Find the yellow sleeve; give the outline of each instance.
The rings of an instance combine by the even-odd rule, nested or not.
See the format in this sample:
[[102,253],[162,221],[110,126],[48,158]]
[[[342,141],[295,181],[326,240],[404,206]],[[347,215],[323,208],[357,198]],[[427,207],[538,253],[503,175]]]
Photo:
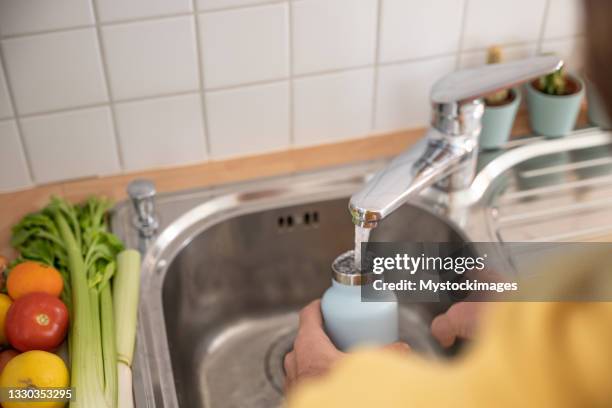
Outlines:
[[300,385],[288,398],[288,408],[349,407],[353,408],[368,407],[402,408],[413,407],[554,407],[558,408],[583,406],[596,407],[612,407],[612,303],[518,303],[499,303],[492,306],[480,338],[461,360],[450,362],[437,362],[425,361],[415,356],[403,357],[388,351],[362,351],[346,357],[325,377]]

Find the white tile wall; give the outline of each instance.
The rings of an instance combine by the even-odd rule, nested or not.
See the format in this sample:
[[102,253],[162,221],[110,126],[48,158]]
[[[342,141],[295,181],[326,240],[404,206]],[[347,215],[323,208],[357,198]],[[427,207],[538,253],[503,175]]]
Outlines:
[[110,111],[108,107],[93,108],[32,117],[21,120],[24,140],[31,162],[34,181],[38,183],[45,183],[67,179],[116,173],[120,170],[117,154]]
[[216,159],[283,149],[289,147],[289,86],[287,81],[277,83],[220,91],[207,92],[206,99],[209,124],[211,157]]
[[194,17],[181,17],[135,23],[114,25],[103,28],[103,43],[105,47],[111,88],[114,98],[118,100],[132,98],[195,90],[199,87],[197,52]]
[[111,173],[187,164],[359,137],[373,133],[425,125],[429,119],[428,89],[435,80],[456,68],[483,65],[489,45],[502,45],[507,61],[551,51],[567,59],[571,70],[581,69],[583,45],[580,0],[112,0],[0,0],[0,191],[18,189],[37,184]]
[[463,14],[465,0],[434,0],[424,1],[384,0],[382,4],[382,12],[380,46],[380,58],[382,62],[390,62],[452,53],[458,51],[461,32],[462,19],[457,17]]
[[275,4],[259,7],[209,13],[200,16],[201,38],[204,74],[207,88],[213,88],[288,77],[289,71],[288,18],[288,4]]
[[367,65],[374,63],[376,38],[377,0],[308,0],[293,2],[293,18],[292,25],[293,33],[294,69],[296,74],[302,74]]
[[76,0],[0,0],[0,35],[14,35],[49,30],[70,28],[88,25],[94,22],[92,6],[90,1]]
[[0,151],[0,192],[22,189],[31,186],[31,182],[16,123],[13,119],[5,121],[0,121]]
[[367,135],[371,129],[371,118],[373,95],[373,68],[349,71],[299,79],[294,82],[294,136],[296,145],[309,145],[336,141],[342,139]]
[[116,111],[119,139],[123,154],[124,168],[128,170],[137,170],[154,167],[164,167],[199,162],[206,159],[206,138],[203,125],[201,99],[197,93],[185,95],[117,104]]
[[154,17],[182,13],[186,13],[192,11],[192,0],[95,0],[100,20],[103,22],[109,22],[133,19],[149,17]]
[[548,15],[546,17],[544,35],[544,39],[553,39],[574,36],[583,33],[584,26],[583,21],[583,16],[581,4],[584,0],[555,0],[550,3]]
[[8,90],[3,68],[0,62],[0,119],[9,117],[13,115],[13,110],[11,104]]
[[467,4],[464,34],[464,49],[486,48],[492,44],[508,44],[538,41],[541,30],[547,0],[469,0]]
[[436,80],[455,69],[456,57],[453,56],[429,60],[391,65],[380,68],[378,82],[375,126],[376,130],[387,130],[423,126],[429,123],[430,115],[429,91]]
[[93,28],[75,30],[3,40],[2,45],[8,73],[14,94],[18,114],[27,114],[81,106],[106,101],[107,95],[96,32]]

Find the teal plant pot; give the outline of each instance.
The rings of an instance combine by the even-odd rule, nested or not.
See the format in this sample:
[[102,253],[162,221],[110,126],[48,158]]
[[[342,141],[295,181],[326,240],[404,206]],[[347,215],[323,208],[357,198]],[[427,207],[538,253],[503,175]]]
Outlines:
[[604,106],[598,91],[590,81],[584,80],[587,86],[586,90],[587,96],[588,109],[588,113],[589,121],[593,124],[603,129],[612,129],[612,121],[609,117]]
[[505,144],[509,139],[517,112],[521,101],[521,95],[518,88],[514,88],[510,90],[513,97],[512,101],[506,104],[497,106],[486,106],[484,112],[482,119],[482,129],[479,140],[480,145],[482,149],[487,150],[497,149]]
[[582,80],[576,76],[569,77],[576,82],[579,88],[577,92],[569,95],[548,95],[536,89],[531,82],[526,85],[527,100],[531,127],[533,131],[541,135],[552,137],[559,137],[567,135],[574,129],[580,109],[580,105],[584,94],[584,84]]

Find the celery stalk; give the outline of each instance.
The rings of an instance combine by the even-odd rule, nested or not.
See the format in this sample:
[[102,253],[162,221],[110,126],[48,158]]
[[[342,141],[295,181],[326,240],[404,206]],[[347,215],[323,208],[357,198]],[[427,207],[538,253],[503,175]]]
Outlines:
[[96,288],[89,288],[89,293],[91,305],[90,329],[92,334],[92,342],[90,346],[92,365],[96,370],[96,376],[99,380],[102,389],[104,386],[104,373],[102,359],[102,350],[100,322],[100,306],[99,297]]
[[71,359],[71,386],[79,391],[75,396],[75,400],[70,403],[71,408],[103,408],[107,407],[97,374],[96,367],[91,367],[91,344],[95,344],[96,340],[93,336],[91,325],[92,312],[91,301],[86,276],[86,270],[81,251],[70,227],[60,210],[56,210],[54,218],[61,236],[65,244],[70,272],[70,281],[72,289],[72,301],[74,308],[74,319],[71,325],[72,354]]
[[102,337],[102,350],[105,385],[104,391],[107,402],[110,407],[117,407],[117,401],[118,397],[117,392],[118,381],[117,376],[117,356],[115,340],[115,330],[113,306],[110,283],[109,282],[101,289],[100,298],[100,313]]
[[123,248],[122,242],[107,229],[106,214],[112,203],[105,199],[92,197],[83,204],[75,206],[62,199],[52,198],[51,203],[40,212],[27,215],[12,228],[11,244],[19,251],[21,259],[33,260],[56,266],[64,279],[64,289],[62,297],[70,311],[70,331],[68,336],[71,372],[71,385],[76,391],[75,400],[70,403],[71,408],[117,408],[117,354],[115,346],[115,331],[111,281],[116,269],[116,256]]

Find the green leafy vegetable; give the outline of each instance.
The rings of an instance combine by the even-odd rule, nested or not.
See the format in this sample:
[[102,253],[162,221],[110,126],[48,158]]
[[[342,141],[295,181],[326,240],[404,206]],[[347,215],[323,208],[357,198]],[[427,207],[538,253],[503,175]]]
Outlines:
[[117,360],[111,280],[116,270],[116,256],[123,248],[122,242],[107,229],[106,214],[111,205],[110,201],[98,198],[91,198],[82,205],[75,206],[62,199],[52,198],[50,204],[40,212],[28,215],[13,227],[12,244],[20,253],[21,259],[35,260],[51,265],[60,271],[64,279],[62,298],[71,312],[71,328],[69,336],[72,387],[78,390],[76,394],[77,401],[71,403],[71,407],[88,408],[113,408],[117,406]]

